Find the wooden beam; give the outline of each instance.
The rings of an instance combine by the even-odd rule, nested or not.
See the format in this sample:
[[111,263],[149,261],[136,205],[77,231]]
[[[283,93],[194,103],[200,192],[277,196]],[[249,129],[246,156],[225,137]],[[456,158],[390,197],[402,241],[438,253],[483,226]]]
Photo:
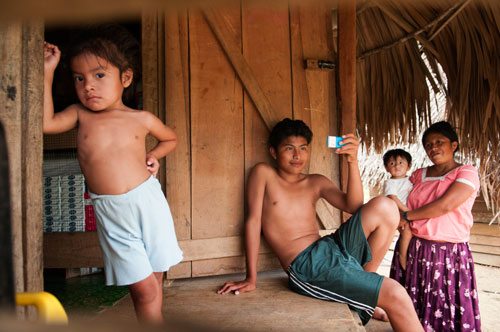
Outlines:
[[22,54],[22,23],[12,23],[10,24],[0,23],[0,120],[4,126],[6,138],[9,161],[11,214],[11,224],[13,252],[13,258],[15,285],[15,292],[24,292],[23,251],[22,205],[22,160],[21,156],[22,152],[22,90]]
[[77,232],[73,233],[43,233],[44,263],[44,268],[70,268],[93,267],[104,267],[97,232]]
[[[30,292],[38,292],[43,291],[43,252],[42,239],[43,235],[42,222],[42,164],[43,156],[42,145],[43,81],[39,78],[43,77],[43,40],[44,26],[42,20],[35,20],[23,25],[23,35],[22,44],[23,48],[22,67],[23,80],[22,89],[22,155],[22,212],[23,218],[24,290]],[[36,311],[28,310],[28,318],[36,318]]]
[[[184,254],[184,261],[190,261],[211,259],[218,258],[238,256],[245,255],[244,243],[245,243],[244,237],[240,236],[234,236],[232,237],[228,237],[208,239],[192,240],[179,241],[179,245]],[[270,253],[273,251],[262,236],[261,239],[261,244],[259,248],[259,253]]]
[[[97,232],[63,232],[59,233],[44,233],[44,268],[69,268],[92,267],[103,267],[102,257]],[[183,262],[190,261],[204,260],[245,255],[244,240],[242,236],[194,240],[187,240],[179,241],[179,245],[184,255]],[[273,253],[271,249],[262,236],[259,252],[261,254]]]
[[[356,127],[356,1],[340,1],[338,8],[338,24],[339,36],[338,40],[339,46],[338,67],[340,91],[341,125],[341,134],[355,133]],[[342,156],[340,169],[342,190],[347,190],[348,168],[346,157]]]
[[280,120],[277,116],[264,92],[260,86],[253,72],[242,54],[239,46],[239,42],[234,39],[233,34],[225,21],[224,16],[218,14],[215,10],[209,9],[205,9],[203,13],[206,20],[216,37],[229,60],[235,70],[245,89],[254,103],[259,113],[269,130]]

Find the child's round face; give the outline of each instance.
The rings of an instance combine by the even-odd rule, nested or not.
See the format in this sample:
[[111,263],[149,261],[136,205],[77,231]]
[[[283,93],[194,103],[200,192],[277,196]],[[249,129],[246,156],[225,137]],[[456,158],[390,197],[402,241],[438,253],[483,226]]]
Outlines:
[[406,176],[407,171],[408,171],[410,166],[405,158],[398,156],[396,158],[392,157],[390,158],[385,166],[386,170],[391,174],[392,178],[402,178]]
[[71,59],[71,68],[75,87],[79,100],[84,106],[90,110],[95,111],[109,110],[123,107],[122,96],[124,89],[130,85],[132,79],[131,74],[126,72],[121,75],[118,68],[104,59],[91,54],[86,53],[77,56]]
[[281,142],[276,150],[271,147],[271,155],[276,161],[279,170],[292,174],[300,174],[307,163],[309,158],[309,146],[306,139],[300,136],[290,136]]

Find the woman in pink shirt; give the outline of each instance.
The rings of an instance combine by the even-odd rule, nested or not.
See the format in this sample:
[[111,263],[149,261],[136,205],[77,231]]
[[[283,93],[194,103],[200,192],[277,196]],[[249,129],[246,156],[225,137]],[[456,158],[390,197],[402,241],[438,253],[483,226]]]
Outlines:
[[410,178],[413,188],[408,198],[407,205],[410,210],[402,214],[402,222],[411,228],[413,237],[409,245],[406,272],[400,266],[398,257],[399,253],[397,244],[391,268],[391,277],[399,281],[407,290],[413,302],[421,323],[426,331],[481,331],[477,289],[474,271],[474,265],[468,242],[473,221],[471,210],[479,189],[478,171],[474,167],[457,163],[453,157],[459,146],[457,134],[448,122],[442,121],[432,125],[424,132],[422,140],[426,152],[433,165],[414,172]]

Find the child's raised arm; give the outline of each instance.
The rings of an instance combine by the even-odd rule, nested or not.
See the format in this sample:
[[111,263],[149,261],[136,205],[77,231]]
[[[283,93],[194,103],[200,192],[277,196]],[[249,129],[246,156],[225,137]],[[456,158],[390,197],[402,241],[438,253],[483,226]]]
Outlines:
[[44,45],[44,90],[43,113],[43,132],[49,134],[55,134],[67,131],[75,127],[77,122],[78,117],[76,107],[70,106],[63,111],[54,114],[54,109],[52,93],[52,87],[55,70],[59,62],[61,55],[61,53],[58,47],[52,44],[45,42]]
[[219,294],[226,294],[232,291],[236,294],[252,291],[256,288],[258,254],[260,245],[261,223],[263,203],[266,183],[266,175],[268,172],[268,166],[264,164],[257,164],[249,175],[247,187],[248,215],[245,225],[246,272],[247,275],[245,280],[238,282],[228,281],[218,291]]

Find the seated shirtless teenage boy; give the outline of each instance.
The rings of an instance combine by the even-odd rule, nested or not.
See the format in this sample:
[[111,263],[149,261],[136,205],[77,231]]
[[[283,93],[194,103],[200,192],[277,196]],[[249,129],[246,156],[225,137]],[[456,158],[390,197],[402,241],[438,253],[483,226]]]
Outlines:
[[[387,319],[386,312],[395,331],[423,331],[409,297],[404,288],[395,281],[375,273],[389,246],[399,222],[399,214],[396,204],[388,197],[378,197],[363,205],[363,191],[357,159],[359,142],[353,134],[343,135],[342,147],[335,152],[346,155],[348,163],[348,186],[345,194],[323,175],[301,173],[308,161],[312,132],[301,120],[284,119],[273,128],[269,138],[270,154],[276,161],[277,169],[263,163],[257,164],[249,175],[247,188],[248,212],[245,229],[247,276],[245,280],[238,282],[228,281],[217,293],[222,294],[247,292],[256,289],[258,251],[260,243],[261,228],[265,238],[279,259],[282,266],[289,276],[289,287],[297,293],[321,299],[345,303],[358,312],[364,325],[370,318]],[[319,198],[324,198],[335,207],[354,215],[331,235],[320,237],[316,220],[316,204]]]

